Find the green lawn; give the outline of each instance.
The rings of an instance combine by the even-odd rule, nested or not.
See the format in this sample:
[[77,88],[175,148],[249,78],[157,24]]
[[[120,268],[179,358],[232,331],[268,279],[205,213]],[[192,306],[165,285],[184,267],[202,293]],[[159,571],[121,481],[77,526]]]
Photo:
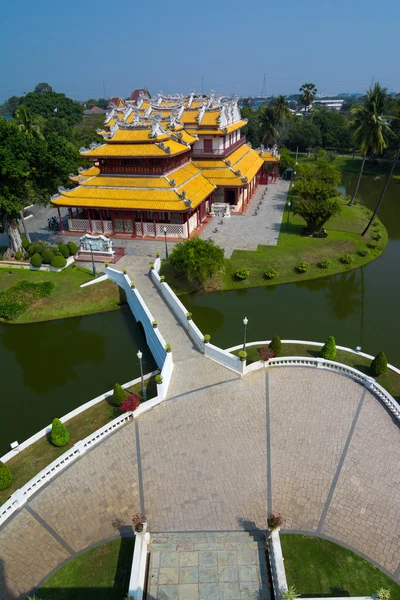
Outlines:
[[[38,473],[74,445],[121,414],[118,408],[113,405],[110,399],[100,402],[68,421],[66,426],[70,434],[70,440],[68,444],[60,448],[52,445],[46,436],[42,438],[8,461],[13,477],[12,485],[4,490],[0,490],[0,505],[7,501],[13,492],[20,488]],[[145,381],[148,399],[155,397],[157,393],[155,379],[151,377]],[[127,389],[128,392],[141,396],[141,382]]]
[[50,296],[42,299],[30,306],[26,312],[12,322],[17,323],[35,322],[82,315],[91,313],[100,312],[116,309],[120,301],[118,286],[110,281],[103,282],[81,289],[80,285],[93,279],[92,273],[80,267],[73,266],[58,273],[50,272],[31,271],[22,269],[2,269],[0,261],[0,292],[14,285],[21,280],[25,280],[34,282],[51,281],[55,283],[56,287]]
[[[356,172],[357,173],[360,171],[362,159],[359,157],[353,159],[351,156],[338,156],[334,162],[342,171]],[[371,165],[367,160],[364,167],[363,174],[368,175],[373,175],[378,176],[385,175],[390,171],[391,165],[391,160],[385,161],[381,160],[376,164]],[[309,157],[301,153],[298,157],[298,162],[315,164],[315,157],[313,156]],[[400,165],[396,165],[394,173],[394,177],[400,176]],[[295,158],[295,153],[292,153],[292,157]]]
[[[341,350],[337,350],[335,361],[342,363],[357,369],[367,375],[370,375],[369,368],[371,361],[367,358]],[[319,348],[315,346],[311,346],[304,344],[282,344],[282,352],[281,356],[292,356],[319,357]],[[390,369],[388,372],[377,379],[378,383],[383,387],[398,401],[400,401],[400,375]],[[246,347],[247,355],[247,364],[261,360],[257,350],[263,346],[256,345]],[[239,349],[232,353],[238,355]]]
[[283,534],[280,536],[283,553],[288,586],[294,586],[299,594],[304,597],[309,597],[315,595],[328,597],[343,596],[369,596],[375,594],[381,588],[389,589],[391,593],[391,600],[400,600],[400,586],[394,582],[391,578],[367,561],[356,554],[337,544],[317,537],[295,534]]
[[120,538],[96,547],[80,555],[56,571],[45,583],[35,595],[42,600],[123,600],[127,594],[134,547],[134,538]]

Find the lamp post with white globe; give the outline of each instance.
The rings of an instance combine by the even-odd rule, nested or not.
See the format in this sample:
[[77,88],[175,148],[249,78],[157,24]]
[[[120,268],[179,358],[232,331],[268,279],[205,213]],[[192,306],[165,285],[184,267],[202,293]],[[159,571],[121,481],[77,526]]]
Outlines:
[[144,383],[143,373],[142,360],[143,355],[141,351],[140,350],[137,352],[137,356],[139,360],[140,366],[141,377],[142,389],[142,395],[143,401],[146,401],[147,400],[147,396],[146,389]]
[[243,320],[244,328],[244,338],[243,347],[243,351],[246,352],[246,336],[248,320],[246,316]]

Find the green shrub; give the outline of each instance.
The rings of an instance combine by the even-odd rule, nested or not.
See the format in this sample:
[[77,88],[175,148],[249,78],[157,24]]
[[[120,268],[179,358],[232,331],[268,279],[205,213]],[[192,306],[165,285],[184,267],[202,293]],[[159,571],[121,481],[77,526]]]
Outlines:
[[306,272],[309,268],[309,263],[302,261],[303,262],[299,262],[295,267],[295,269],[298,273],[302,273]]
[[154,264],[153,262],[150,266],[150,269],[153,270],[154,270]]
[[31,258],[30,264],[35,267],[40,267],[42,264],[42,258],[40,254],[39,253],[35,253]]
[[278,273],[277,272],[276,270],[272,268],[268,268],[264,273],[264,277],[269,280],[270,280],[276,277]]
[[161,283],[164,283],[165,281],[165,276],[163,275],[161,275],[160,278]]
[[211,338],[212,337],[208,334],[204,335],[204,341],[205,343],[209,343]]
[[172,345],[170,344],[166,344],[165,349],[167,353],[168,351],[168,353],[172,351]]
[[323,260],[318,263],[318,267],[324,269],[330,269],[332,266],[332,262],[330,259],[326,259],[324,260]]
[[378,377],[387,372],[388,368],[387,359],[385,353],[381,350],[372,361],[370,367],[370,372],[374,377]]
[[70,435],[64,424],[57,418],[55,418],[52,423],[51,436],[51,443],[55,446],[60,447],[64,446],[68,443],[70,439]]
[[134,289],[135,289],[135,283],[133,282],[131,282],[131,288]]
[[122,387],[120,384],[116,383],[114,386],[113,393],[113,402],[115,406],[121,406],[128,394],[127,393]]
[[55,255],[51,260],[51,266],[55,268],[62,268],[66,266],[67,262],[64,256]]
[[235,274],[235,278],[238,280],[244,280],[249,276],[250,272],[249,270],[243,269],[239,269]]
[[382,238],[382,234],[378,233],[375,237],[374,235],[372,239],[376,241],[378,241]]
[[163,381],[163,380],[162,376],[159,374],[155,376],[155,381],[157,384],[161,384]]
[[333,336],[329,336],[326,342],[322,348],[320,352],[320,356],[325,359],[328,360],[334,360],[336,356],[336,346],[335,339]]
[[122,272],[123,274],[127,274],[127,269],[126,268],[122,268]]
[[32,256],[35,252],[35,248],[36,244],[32,243],[30,243],[27,247],[27,251],[30,256]]
[[68,247],[65,243],[60,242],[58,245],[58,248],[61,253],[64,257],[65,259],[69,258],[70,254],[70,251]]
[[245,361],[247,357],[247,352],[243,350],[240,350],[238,353],[239,358],[240,356],[241,361]]
[[55,256],[63,256],[62,252],[61,252],[58,250],[57,249],[54,253]]
[[160,252],[156,252],[156,258],[159,258],[160,256]]
[[26,250],[30,244],[30,243],[26,237],[22,235],[21,238],[22,246],[24,250]]
[[346,254],[340,258],[340,261],[344,264],[350,264],[354,262],[354,258],[353,256],[349,254]]
[[371,242],[367,244],[367,247],[371,249],[375,249],[377,248],[377,244],[373,242]]
[[281,600],[297,600],[298,597],[299,599],[299,594],[294,586],[289,586],[288,590],[284,591],[280,594]]
[[16,261],[17,260],[22,260],[23,256],[24,255],[20,252],[18,250],[15,254]]
[[36,284],[38,289],[38,296],[41,298],[50,296],[53,291],[55,288],[55,282],[46,281],[38,284]]
[[0,461],[0,490],[3,490],[7,488],[11,485],[12,481],[12,475],[8,465],[7,464]]
[[382,588],[380,588],[377,592],[377,596],[378,600],[390,600],[391,596],[391,594],[390,590]]
[[74,242],[70,241],[67,244],[68,250],[69,248],[70,255],[74,255],[78,252],[78,248],[76,244]]
[[272,339],[269,345],[270,350],[271,349],[275,356],[279,356],[281,354],[282,350],[282,344],[279,336],[275,335]]
[[48,249],[45,249],[42,254],[42,259],[44,264],[50,264],[53,258],[54,258],[54,252]]
[[2,296],[0,298],[0,317],[5,319],[10,320],[14,319],[21,315],[26,309],[28,306],[15,300]]
[[44,249],[43,245],[39,243],[35,243],[34,246],[34,253],[42,254],[42,253]]
[[364,249],[359,251],[358,254],[363,257],[365,257],[369,255],[370,253],[370,251],[366,248]]

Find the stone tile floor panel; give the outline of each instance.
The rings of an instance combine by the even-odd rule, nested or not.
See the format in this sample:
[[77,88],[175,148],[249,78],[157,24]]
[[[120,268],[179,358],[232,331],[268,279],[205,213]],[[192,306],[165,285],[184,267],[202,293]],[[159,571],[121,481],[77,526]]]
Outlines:
[[377,400],[368,394],[365,399],[335,490],[323,529],[323,533],[359,550],[393,573],[400,565],[400,450],[398,429],[390,416]]
[[153,534],[150,548],[150,561],[148,577],[148,600],[182,599],[187,600],[216,600],[228,598],[232,600],[263,600],[269,599],[265,553],[265,539],[262,535],[254,536],[245,532],[224,533],[162,534]]
[[22,510],[0,530],[0,600],[16,599],[21,594],[25,594],[41,581],[51,570],[70,556],[69,552],[32,516],[26,510]]
[[[364,389],[356,384],[349,386],[347,379],[327,371],[319,372],[316,378],[314,369],[284,368],[268,369],[268,380],[271,431],[272,509],[285,515],[285,528],[316,530],[341,456],[346,442],[357,407]],[[324,397],[322,402],[321,391]]]
[[[289,186],[289,182],[280,179],[276,184],[265,185],[259,186],[251,202],[245,215],[235,215],[223,219],[223,224],[219,224],[221,219],[216,217],[211,220],[200,234],[202,238],[207,239],[211,237],[215,243],[224,248],[226,258],[230,258],[235,249],[244,250],[256,250],[259,245],[277,245],[282,220]],[[253,213],[267,188],[267,192],[259,208],[257,216]],[[219,232],[213,233],[217,226]]]
[[[187,396],[168,401],[157,411],[152,411],[139,421],[140,440],[145,510],[154,531],[243,529],[242,522],[252,529],[266,528],[267,514],[266,499],[267,483],[266,479],[265,390],[264,373],[259,372],[247,380],[236,380],[209,389],[191,393]],[[157,430],[157,437],[151,434]],[[248,384],[251,380],[251,393]]]
[[76,551],[117,534],[119,524],[131,524],[131,515],[140,510],[139,490],[136,445],[135,424],[131,422],[106,439],[55,479],[28,504]]

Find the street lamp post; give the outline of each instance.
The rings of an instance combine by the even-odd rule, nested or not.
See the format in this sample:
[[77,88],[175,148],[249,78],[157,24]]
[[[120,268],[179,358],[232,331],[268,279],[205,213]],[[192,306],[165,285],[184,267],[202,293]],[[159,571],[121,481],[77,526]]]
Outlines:
[[288,201],[288,205],[287,218],[287,225],[286,229],[288,233],[289,226],[290,210],[291,206],[291,202],[289,201]]
[[163,230],[165,241],[165,247],[166,259],[168,259],[168,254],[167,237],[166,239],[167,233],[167,229],[164,225]]
[[246,336],[248,320],[246,316],[243,320],[244,328],[244,335],[243,350],[245,353],[246,349]]
[[143,401],[146,401],[147,399],[147,394],[146,389],[144,383],[143,373],[142,360],[143,355],[141,351],[140,350],[137,352],[137,356],[139,360],[141,376],[142,391],[142,395]]
[[90,249],[91,253],[92,263],[93,276],[95,277],[97,276],[96,269],[94,261],[93,249],[91,243],[90,245]]

